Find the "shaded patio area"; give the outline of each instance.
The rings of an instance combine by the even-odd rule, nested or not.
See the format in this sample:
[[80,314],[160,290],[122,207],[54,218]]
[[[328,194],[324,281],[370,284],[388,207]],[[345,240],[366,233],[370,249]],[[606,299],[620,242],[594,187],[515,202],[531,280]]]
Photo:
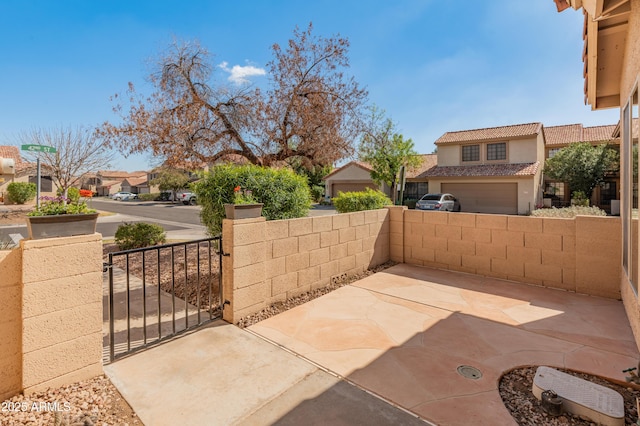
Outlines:
[[[618,301],[532,286],[479,276],[400,264],[351,284],[324,296],[254,325],[249,330],[294,352],[330,371],[430,421],[440,424],[515,424],[500,398],[497,385],[503,372],[524,365],[543,365],[573,369],[624,381],[623,369],[637,365],[639,354],[622,303]],[[472,366],[481,371],[482,377],[478,379],[464,378],[456,369],[461,366]]]

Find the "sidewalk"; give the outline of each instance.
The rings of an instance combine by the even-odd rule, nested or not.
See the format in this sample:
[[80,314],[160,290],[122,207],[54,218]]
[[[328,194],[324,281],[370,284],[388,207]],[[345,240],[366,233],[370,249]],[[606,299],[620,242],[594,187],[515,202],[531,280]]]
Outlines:
[[219,320],[209,327],[105,366],[105,372],[145,425],[265,425],[269,424],[288,425],[423,425],[428,424],[411,414],[361,389],[346,382],[289,352],[235,326]]

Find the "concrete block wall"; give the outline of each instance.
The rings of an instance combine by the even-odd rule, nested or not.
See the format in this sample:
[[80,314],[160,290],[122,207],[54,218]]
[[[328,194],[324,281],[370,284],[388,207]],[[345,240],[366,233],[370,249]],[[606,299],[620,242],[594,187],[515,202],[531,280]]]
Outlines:
[[621,235],[619,218],[580,216],[574,219],[549,218],[465,213],[431,212],[408,210],[404,212],[404,262],[409,263],[494,277],[594,295],[620,299]]
[[22,388],[26,394],[52,387],[56,387],[93,377],[102,373],[102,238],[99,233],[94,235],[21,241],[22,259]]
[[273,221],[266,221],[262,218],[223,221],[223,251],[230,256],[223,256],[223,298],[229,301],[224,310],[224,319],[232,323],[247,315],[257,312],[273,303],[328,285],[333,280],[361,272],[370,267],[384,263],[390,259],[389,235],[390,231],[390,209],[382,209],[344,214]]
[[8,251],[0,251],[0,333],[0,369],[2,376],[0,383],[0,401],[22,392],[28,394],[48,388],[66,385],[102,374],[102,238],[100,234],[93,235],[35,240],[22,240],[19,248]]
[[0,402],[19,393],[22,389],[22,356],[21,352],[22,318],[21,309],[22,301],[21,270],[22,257],[19,249],[0,251],[0,375]]

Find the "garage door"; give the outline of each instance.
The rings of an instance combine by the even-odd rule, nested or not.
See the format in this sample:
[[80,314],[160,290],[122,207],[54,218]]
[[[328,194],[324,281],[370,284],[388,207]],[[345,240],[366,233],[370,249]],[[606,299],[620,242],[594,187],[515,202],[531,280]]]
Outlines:
[[372,183],[334,183],[332,187],[332,196],[338,196],[339,192],[356,192],[363,191],[367,188],[378,189],[376,185]]
[[517,203],[517,183],[442,183],[441,187],[442,193],[450,193],[460,200],[462,211],[470,212],[487,213],[518,214]]

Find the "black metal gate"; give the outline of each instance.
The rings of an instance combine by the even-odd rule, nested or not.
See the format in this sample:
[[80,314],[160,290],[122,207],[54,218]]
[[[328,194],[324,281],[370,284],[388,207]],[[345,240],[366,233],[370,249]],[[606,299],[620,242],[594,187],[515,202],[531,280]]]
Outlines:
[[103,294],[104,320],[109,322],[108,333],[104,338],[105,358],[108,362],[163,341],[207,323],[221,316],[222,284],[222,263],[221,236],[210,238],[109,253],[103,269],[108,275],[108,285]]

